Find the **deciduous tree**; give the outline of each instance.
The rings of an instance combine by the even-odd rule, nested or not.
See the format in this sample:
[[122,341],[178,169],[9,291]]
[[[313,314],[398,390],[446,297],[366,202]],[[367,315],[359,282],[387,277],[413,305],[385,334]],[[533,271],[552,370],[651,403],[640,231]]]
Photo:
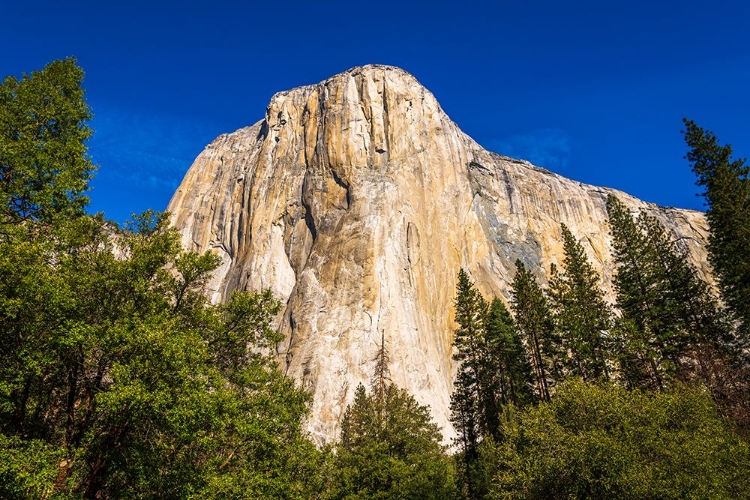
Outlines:
[[83,212],[90,169],[84,142],[90,133],[84,122],[89,115],[80,86],[83,73],[72,60],[59,61],[21,80],[7,78],[0,88],[0,431],[0,498],[221,498],[245,496],[264,498],[308,498],[321,483],[315,467],[320,455],[300,429],[310,396],[281,374],[271,353],[280,338],[270,324],[281,307],[269,292],[237,292],[223,305],[211,305],[201,291],[220,260],[211,254],[198,255],[181,251],[177,231],[169,227],[167,215],[148,212],[123,228]]
[[611,383],[593,384],[569,379],[560,385],[552,401],[520,410],[508,406],[502,418],[503,441],[497,445],[487,463],[495,471],[491,498],[504,499],[518,498],[535,499],[562,498],[595,499],[659,498],[664,499],[695,498],[747,498],[750,493],[747,471],[750,466],[750,449],[719,414],[709,395],[699,387],[676,386],[664,392],[645,392],[625,389]]
[[84,98],[82,84],[84,73],[73,58],[51,62],[44,69],[18,78],[9,75],[0,84],[0,232],[5,225],[31,219],[49,220],[59,214],[69,216],[82,213],[88,200],[85,195],[94,168],[87,154],[86,140],[90,137],[91,131],[86,122],[91,118],[91,112]]

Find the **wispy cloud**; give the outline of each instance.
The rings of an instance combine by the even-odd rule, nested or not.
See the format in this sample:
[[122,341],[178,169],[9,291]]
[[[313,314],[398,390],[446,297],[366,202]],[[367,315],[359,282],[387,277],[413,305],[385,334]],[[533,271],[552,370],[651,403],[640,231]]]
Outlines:
[[195,158],[206,145],[224,130],[214,125],[199,120],[165,115],[155,115],[143,110],[127,111],[95,104],[95,116],[91,124],[94,131],[89,151],[94,163],[100,167],[92,184],[90,211],[103,211],[108,218],[121,222],[148,208],[163,210]]
[[556,172],[564,171],[568,165],[571,151],[570,138],[563,130],[554,128],[547,128],[512,135],[490,141],[489,149],[506,156],[527,160],[534,164]]
[[142,187],[154,190],[175,190],[188,167],[205,145],[217,135],[214,128],[194,120],[187,120],[176,117],[148,115],[144,113],[99,108],[92,123],[95,133],[90,145],[90,153],[94,161],[100,168],[99,175],[113,180],[118,179],[125,184],[126,189]]

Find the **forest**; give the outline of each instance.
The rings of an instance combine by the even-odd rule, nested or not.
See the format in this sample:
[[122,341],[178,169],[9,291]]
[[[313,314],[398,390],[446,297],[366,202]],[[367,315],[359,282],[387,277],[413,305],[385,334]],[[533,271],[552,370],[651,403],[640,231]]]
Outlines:
[[708,254],[715,281],[707,284],[689,260],[683,243],[647,213],[634,214],[613,195],[606,200],[616,269],[614,304],[609,303],[581,242],[562,224],[564,259],[542,286],[535,271],[517,260],[509,303],[481,296],[468,273],[460,269],[455,297],[454,361],[459,366],[451,401],[451,421],[459,437],[447,447],[428,410],[390,379],[387,344],[382,340],[372,381],[359,386],[342,422],[338,441],[318,449],[303,430],[311,397],[280,371],[273,350],[282,339],[272,326],[282,304],[269,292],[235,292],[227,302],[213,305],[202,293],[219,258],[184,251],[166,213],[147,211],[121,226],[87,210],[87,191],[96,169],[86,151],[92,113],[84,97],[83,71],[71,57],[19,77],[7,76],[0,84],[0,497],[9,499],[142,498],[458,499],[545,498],[750,498],[750,190],[749,167],[710,132],[684,119],[686,158],[704,198],[709,229]]

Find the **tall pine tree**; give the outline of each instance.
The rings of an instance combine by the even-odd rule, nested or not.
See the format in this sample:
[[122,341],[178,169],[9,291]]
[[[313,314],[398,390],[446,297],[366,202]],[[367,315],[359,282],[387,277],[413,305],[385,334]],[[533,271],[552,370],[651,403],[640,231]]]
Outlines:
[[592,380],[608,376],[606,340],[604,336],[611,326],[611,312],[600,287],[598,275],[589,262],[581,245],[566,226],[562,223],[561,230],[563,238],[564,258],[562,270],[557,270],[553,265],[549,286],[550,303],[553,313],[556,329],[568,354],[565,364],[568,374],[578,375],[585,380]]
[[697,184],[704,188],[703,194],[708,208],[706,214],[710,228],[708,247],[710,261],[718,278],[723,299],[740,321],[740,332],[746,347],[750,333],[750,253],[747,246],[750,239],[750,168],[743,159],[733,159],[731,145],[720,146],[715,135],[698,126],[691,120],[683,119],[686,128],[683,132],[686,143],[691,148],[686,157],[698,178]]
[[[523,407],[536,401],[534,390],[534,378],[531,366],[522,342],[509,311],[500,299],[493,298],[489,310],[486,325],[486,340],[488,347],[488,354],[493,366],[495,367],[498,409],[507,404]],[[494,429],[493,437],[497,440],[500,438],[498,429]]]
[[729,342],[729,327],[724,319],[725,315],[708,286],[698,275],[695,267],[690,263],[686,248],[680,245],[658,220],[642,212],[636,222],[651,246],[657,262],[658,275],[663,284],[659,289],[664,295],[660,312],[664,315],[663,323],[669,322],[677,333],[674,349],[679,352],[691,351],[695,357],[695,348],[700,345],[711,346],[721,349]]
[[512,301],[512,309],[515,316],[516,327],[530,354],[531,362],[535,378],[536,390],[539,399],[543,401],[550,401],[550,388],[554,385],[554,381],[560,374],[559,356],[560,352],[559,342],[554,333],[554,329],[551,313],[543,291],[531,273],[520,260],[516,260],[516,274],[511,285]]
[[685,248],[680,247],[658,220],[643,212],[634,220],[624,205],[612,195],[608,203],[617,271],[615,282],[618,306],[622,313],[620,332],[624,341],[623,371],[634,385],[642,385],[650,378],[650,386],[663,388],[669,378],[691,379],[696,373],[707,383],[712,377],[708,365],[713,364],[727,342],[727,327],[718,304],[706,284],[698,277],[696,269],[689,262]]
[[489,438],[499,441],[500,415],[503,405],[512,403],[522,407],[535,401],[531,369],[522,343],[509,312],[500,300],[495,298],[489,306],[476,289],[465,271],[461,270],[458,276],[456,300],[456,320],[458,327],[455,332],[454,347],[456,351],[453,359],[460,363],[451,400],[451,420],[458,434],[457,444],[459,451],[458,459],[461,481],[464,491],[469,498],[482,498],[489,483],[488,478],[483,476],[479,446],[482,441]]
[[488,435],[494,416],[489,413],[495,410],[494,405],[490,403],[492,396],[487,393],[487,383],[485,331],[486,326],[487,304],[465,271],[461,269],[458,274],[458,279],[455,302],[455,320],[458,325],[456,330],[453,344],[455,349],[454,360],[459,363],[451,401],[451,421],[458,434],[457,443],[461,456],[461,479],[470,498],[475,495],[476,483],[473,467],[478,457],[477,448],[483,437]]
[[613,244],[613,250],[617,271],[614,281],[617,302],[617,306],[621,313],[617,327],[618,347],[617,351],[622,376],[631,387],[640,387],[660,389],[664,388],[667,369],[662,348],[666,343],[670,334],[659,319],[658,304],[661,293],[659,280],[655,267],[655,260],[647,239],[636,224],[630,212],[622,202],[613,195],[607,197],[607,207]]
[[697,178],[697,184],[705,189],[702,193],[707,205],[706,215],[710,229],[708,244],[709,260],[715,272],[723,301],[732,314],[736,327],[733,332],[726,362],[722,370],[720,362],[714,372],[723,375],[715,378],[724,389],[713,395],[725,412],[746,428],[750,428],[750,335],[750,257],[746,247],[750,239],[750,166],[746,165],[744,159],[733,159],[731,145],[720,145],[714,134],[701,128],[692,121],[683,118],[686,127],[683,132],[686,143],[690,149],[685,156]]

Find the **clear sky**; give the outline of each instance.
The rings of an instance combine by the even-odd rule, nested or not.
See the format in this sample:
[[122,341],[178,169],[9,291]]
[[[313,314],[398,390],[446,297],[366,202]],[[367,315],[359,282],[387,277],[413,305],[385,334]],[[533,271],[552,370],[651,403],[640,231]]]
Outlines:
[[92,208],[119,222],[147,208],[163,209],[196,155],[218,135],[257,122],[274,92],[320,81],[353,66],[374,63],[396,65],[410,72],[435,95],[449,116],[484,147],[502,154],[525,159],[575,180],[620,189],[657,204],[702,209],[680,134],[682,116],[687,116],[733,145],[738,156],[750,156],[750,3],[743,1],[506,0],[491,2],[390,1],[185,1],[133,0],[126,2],[41,0],[4,2],[0,19],[0,75],[16,75],[40,68],[53,59],[74,55],[86,72],[87,98],[95,113],[90,152],[99,169],[91,194]]

